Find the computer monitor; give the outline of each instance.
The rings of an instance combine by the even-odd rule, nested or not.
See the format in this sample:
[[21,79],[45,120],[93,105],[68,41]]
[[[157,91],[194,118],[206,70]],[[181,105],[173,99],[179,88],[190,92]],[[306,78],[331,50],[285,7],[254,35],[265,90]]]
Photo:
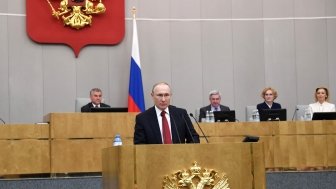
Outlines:
[[231,111],[216,111],[212,112],[214,113],[215,122],[235,122],[236,118],[235,115],[235,111],[233,110],[229,110]]
[[128,108],[122,107],[92,107],[91,110],[91,112],[128,112]]
[[336,120],[336,112],[317,112],[313,113],[312,121],[313,120]]
[[259,110],[260,121],[286,121],[287,119],[287,113],[286,109],[261,109],[263,110]]

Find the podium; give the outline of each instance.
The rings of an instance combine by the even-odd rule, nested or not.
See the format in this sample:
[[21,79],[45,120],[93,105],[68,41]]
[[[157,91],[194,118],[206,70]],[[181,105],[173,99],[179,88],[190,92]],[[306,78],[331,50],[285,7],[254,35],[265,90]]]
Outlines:
[[[251,189],[256,188],[261,189],[265,189],[265,170],[263,148],[262,143],[246,143],[239,142],[235,143],[189,144],[157,145],[127,145],[107,148],[103,149],[102,165],[103,173],[103,188],[108,189],[117,188],[122,189],[139,188],[137,189],[156,188],[163,188],[163,184],[166,179],[179,172],[184,173],[184,176],[192,175],[196,168],[200,171],[199,175],[205,175],[204,170],[215,170],[218,176],[225,175],[230,188],[241,189]],[[195,176],[197,185],[197,179]]]

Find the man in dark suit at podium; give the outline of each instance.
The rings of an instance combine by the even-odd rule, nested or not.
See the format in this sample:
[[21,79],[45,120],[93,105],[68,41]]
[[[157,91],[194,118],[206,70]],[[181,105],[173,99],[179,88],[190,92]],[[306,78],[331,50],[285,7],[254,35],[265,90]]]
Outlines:
[[164,82],[160,82],[153,86],[151,95],[154,103],[154,106],[136,116],[136,119],[134,135],[134,144],[161,144],[184,143],[200,143],[199,136],[195,130],[189,117],[186,110],[170,105],[170,100],[172,96],[170,86]]
[[91,112],[91,108],[94,107],[98,108],[103,107],[110,107],[110,106],[101,102],[102,100],[102,90],[98,88],[92,88],[90,92],[90,96],[91,102],[87,104],[82,107],[81,108],[81,112]]
[[200,108],[199,121],[200,122],[201,122],[203,117],[204,119],[206,116],[206,112],[209,111],[230,111],[230,108],[226,106],[220,104],[221,102],[221,95],[219,91],[217,90],[213,90],[209,92],[209,97],[210,105]]

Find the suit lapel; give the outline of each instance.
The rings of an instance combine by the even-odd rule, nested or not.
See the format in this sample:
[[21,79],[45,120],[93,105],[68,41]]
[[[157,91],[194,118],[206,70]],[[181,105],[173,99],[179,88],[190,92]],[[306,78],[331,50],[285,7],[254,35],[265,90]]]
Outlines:
[[155,110],[155,107],[152,107],[151,110],[150,114],[149,117],[150,115],[151,124],[150,124],[153,128],[154,136],[158,142],[162,144],[162,141],[160,127],[158,122],[158,118]]

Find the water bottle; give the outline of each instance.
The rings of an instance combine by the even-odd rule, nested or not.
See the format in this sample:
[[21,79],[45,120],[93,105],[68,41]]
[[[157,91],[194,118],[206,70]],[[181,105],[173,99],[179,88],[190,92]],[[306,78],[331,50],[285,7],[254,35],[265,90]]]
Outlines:
[[122,141],[120,135],[118,134],[116,134],[113,142],[113,146],[121,146],[122,145]]
[[260,121],[259,114],[258,110],[256,108],[254,111],[253,109],[252,116],[252,121],[256,122]]
[[210,122],[210,112],[208,111],[206,111],[206,115],[205,122]]
[[308,120],[307,121],[311,120],[312,116],[311,118],[311,113],[309,108],[307,108],[306,110],[305,108],[304,120]]
[[209,114],[210,114],[209,117],[209,122],[213,123],[214,121],[215,123],[214,115],[213,111],[210,111]]
[[259,111],[257,109],[255,115],[256,113],[256,120],[254,121],[259,122],[260,120]]

